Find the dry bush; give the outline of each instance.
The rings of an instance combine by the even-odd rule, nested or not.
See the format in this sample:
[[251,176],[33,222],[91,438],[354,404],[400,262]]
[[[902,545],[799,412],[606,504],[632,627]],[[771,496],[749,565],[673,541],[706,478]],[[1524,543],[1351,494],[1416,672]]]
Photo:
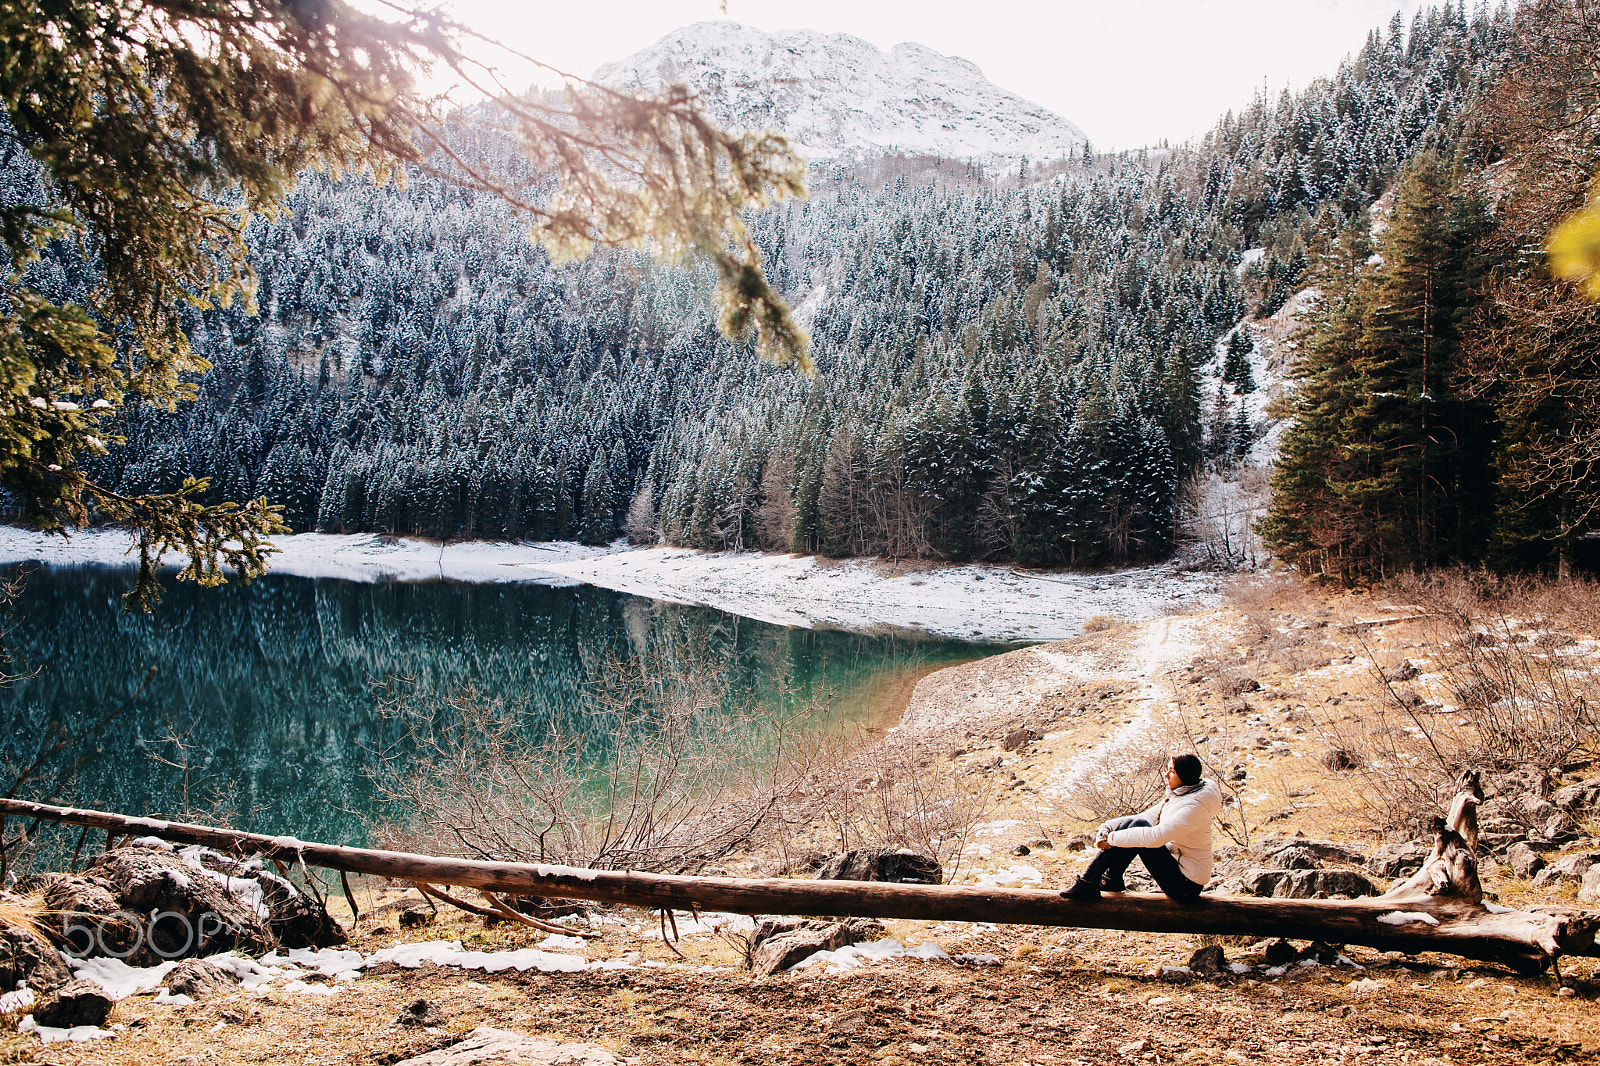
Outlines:
[[1579,753],[1594,754],[1600,737],[1600,674],[1592,648],[1575,640],[1575,634],[1593,635],[1600,620],[1600,586],[1588,581],[1552,582],[1528,577],[1504,577],[1452,571],[1409,582],[1403,588],[1430,616],[1430,642],[1435,650],[1436,667],[1460,716],[1459,735],[1445,734],[1455,745],[1452,755],[1462,767],[1502,768],[1533,766],[1544,769],[1566,763]]
[[[1461,771],[1530,769],[1540,774],[1600,749],[1600,673],[1589,645],[1576,643],[1567,628],[1596,618],[1596,587],[1590,583],[1560,583],[1455,572],[1396,582],[1391,591],[1404,596],[1426,614],[1427,673],[1437,676],[1440,704],[1426,703],[1415,693],[1396,687],[1375,666],[1362,721],[1330,722],[1324,735],[1334,748],[1350,751],[1360,763],[1353,770],[1337,771],[1349,784],[1350,803],[1374,828],[1418,830],[1450,799]],[[1367,647],[1367,657],[1377,663],[1378,654]]]
[[1103,822],[1109,819],[1144,811],[1155,803],[1165,791],[1163,773],[1171,753],[1163,740],[1146,739],[1087,771],[1072,790],[1062,797],[1064,804],[1080,813],[1083,821]]
[[840,849],[868,846],[907,848],[935,857],[951,875],[974,825],[982,820],[984,806],[932,752],[885,743],[863,747],[860,733],[825,731],[826,700],[789,694],[781,709],[729,694],[708,648],[676,649],[671,658],[656,652],[632,661],[611,657],[594,671],[606,680],[592,691],[579,726],[566,718],[531,734],[527,709],[464,690],[449,700],[425,699],[403,690],[386,701],[386,710],[406,726],[405,759],[386,760],[377,782],[390,807],[415,812],[407,825],[375,827],[391,842],[411,848],[497,860],[553,862],[591,868],[694,873],[737,855],[780,854],[780,866],[790,867],[803,838],[821,831]]
[[751,844],[776,817],[803,775],[801,739],[822,708],[801,700],[782,710],[729,696],[706,648],[682,659],[655,652],[635,659],[610,658],[596,666],[597,683],[581,718],[559,718],[538,734],[529,731],[527,708],[483,697],[469,688],[446,700],[401,691],[387,699],[384,710],[405,724],[407,760],[386,760],[376,782],[392,807],[414,812],[410,825],[377,827],[381,834],[410,847],[496,860],[555,862],[591,868],[693,873]]
[[[790,799],[785,812],[789,822],[798,829],[820,826],[839,850],[868,846],[902,847],[937,859],[948,881],[954,878],[966,843],[976,825],[984,819],[988,802],[983,793],[971,790],[954,767],[926,745],[902,746],[891,740],[862,748],[851,734],[830,737],[813,759],[802,786]],[[786,851],[792,848],[798,832],[779,844]]]
[[1096,615],[1086,620],[1082,626],[1082,632],[1086,634],[1098,633],[1109,630],[1121,624],[1119,620],[1105,615]]
[[1237,576],[1228,582],[1224,589],[1225,602],[1241,614],[1260,634],[1271,634],[1278,630],[1280,617],[1286,613],[1309,615],[1322,602],[1302,579],[1285,572],[1255,572]]

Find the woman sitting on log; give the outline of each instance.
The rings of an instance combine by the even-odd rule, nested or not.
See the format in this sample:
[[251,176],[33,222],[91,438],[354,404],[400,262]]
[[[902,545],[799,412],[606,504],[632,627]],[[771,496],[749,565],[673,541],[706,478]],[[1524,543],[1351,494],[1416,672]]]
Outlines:
[[1223,804],[1221,793],[1215,782],[1202,779],[1202,763],[1195,754],[1173,755],[1165,772],[1167,794],[1146,812],[1107,820],[1097,829],[1095,845],[1100,851],[1085,871],[1060,895],[1073,900],[1097,899],[1102,891],[1125,892],[1124,873],[1135,856],[1141,858],[1150,875],[1169,898],[1182,902],[1197,898],[1210,878],[1213,862],[1211,823]]

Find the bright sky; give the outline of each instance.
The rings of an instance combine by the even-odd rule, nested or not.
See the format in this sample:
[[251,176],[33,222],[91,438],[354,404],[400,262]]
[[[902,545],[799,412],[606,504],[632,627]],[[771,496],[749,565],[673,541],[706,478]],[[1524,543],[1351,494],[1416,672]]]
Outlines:
[[565,71],[587,77],[602,63],[630,55],[677,28],[700,20],[725,18],[768,31],[803,28],[852,34],[885,49],[907,40],[974,61],[994,84],[1053,110],[1084,130],[1098,150],[1133,148],[1167,139],[1177,142],[1204,131],[1228,109],[1240,110],[1264,84],[1272,94],[1334,72],[1341,58],[1359,49],[1369,28],[1386,24],[1398,9],[1408,22],[1421,0],[962,0],[806,0],[796,4],[769,0],[726,0],[726,14],[715,0],[568,0],[562,4],[497,0],[444,0],[443,7],[476,31]]

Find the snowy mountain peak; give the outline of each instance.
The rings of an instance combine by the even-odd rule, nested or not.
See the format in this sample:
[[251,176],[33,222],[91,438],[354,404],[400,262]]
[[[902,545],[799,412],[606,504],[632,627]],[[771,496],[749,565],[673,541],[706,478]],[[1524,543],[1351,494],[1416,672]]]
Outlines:
[[681,28],[629,58],[602,66],[593,77],[599,83],[650,92],[680,81],[699,93],[714,119],[729,127],[776,128],[788,134],[805,157],[813,161],[845,161],[893,151],[1007,166],[1025,156],[1034,161],[1054,160],[1081,151],[1087,138],[1074,124],[989,82],[975,63],[914,43],[898,43],[887,54],[868,42],[843,34],[800,30],[769,33],[731,22],[709,21]]

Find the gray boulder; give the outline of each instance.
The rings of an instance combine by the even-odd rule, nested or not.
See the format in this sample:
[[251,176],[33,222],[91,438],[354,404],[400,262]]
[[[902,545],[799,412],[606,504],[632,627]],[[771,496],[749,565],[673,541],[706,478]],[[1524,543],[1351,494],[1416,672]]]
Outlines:
[[478,1027],[463,1040],[445,1048],[400,1061],[396,1066],[624,1066],[626,1060],[607,1049],[590,1043],[562,1042],[539,1036],[530,1036],[489,1027]]
[[[260,953],[272,947],[274,940],[261,915],[217,880],[176,854],[154,847],[131,844],[97,856],[89,868],[90,880],[113,885],[119,912],[109,918],[97,915],[94,927],[97,955],[102,947],[117,955],[137,944],[137,949],[124,960],[131,965],[150,966],[174,958],[209,955],[235,949]],[[83,911],[84,896],[78,896],[71,910]],[[89,898],[97,908],[101,903],[101,896],[92,893]],[[47,898],[57,910],[56,901],[47,892]],[[120,941],[115,946],[105,942],[108,938]]]
[[1266,857],[1264,864],[1269,868],[1289,870],[1298,869],[1318,869],[1330,864],[1357,866],[1366,864],[1367,858],[1361,852],[1339,843],[1306,839],[1295,839],[1285,842],[1276,841],[1263,845],[1262,850]]
[[1292,899],[1321,899],[1339,897],[1353,898],[1378,895],[1378,891],[1374,884],[1362,874],[1352,870],[1332,869],[1328,870],[1296,870],[1287,872],[1287,877],[1274,889],[1274,896]]
[[1379,877],[1391,879],[1407,876],[1419,870],[1430,853],[1431,848],[1415,841],[1384,844],[1376,849],[1365,863],[1366,868]]
[[38,1025],[66,1029],[78,1026],[100,1026],[108,1019],[114,1003],[112,997],[98,983],[77,977],[55,991],[54,998],[34,1009],[33,1016]]
[[849,919],[841,922],[790,919],[765,919],[759,923],[751,938],[751,956],[752,970],[759,975],[768,975],[787,968],[820,951],[829,951],[883,935],[884,927],[875,919]]
[[1600,861],[1600,853],[1589,852],[1570,855],[1549,864],[1534,877],[1533,886],[1538,887],[1561,882],[1580,883],[1588,870]]
[[1558,810],[1547,819],[1541,827],[1542,835],[1551,842],[1562,843],[1575,840],[1582,835],[1582,828],[1567,812]]
[[1570,813],[1582,812],[1595,807],[1600,801],[1600,778],[1593,778],[1556,790],[1551,799],[1556,806]]
[[0,991],[10,991],[24,984],[38,995],[49,993],[69,982],[72,976],[59,951],[28,930],[0,925]]
[[1514,874],[1519,878],[1526,879],[1534,876],[1546,867],[1545,859],[1527,842],[1518,842],[1510,846],[1506,853],[1506,859]]
[[1341,869],[1302,869],[1286,870],[1258,869],[1247,872],[1240,880],[1246,894],[1266,898],[1315,899],[1342,896],[1351,898],[1376,895],[1377,890],[1372,881],[1359,872]]
[[137,967],[235,949],[260,953],[274,947],[324,947],[345,942],[344,933],[319,902],[296,889],[289,881],[207,850],[191,851],[198,863],[163,846],[133,842],[96,857],[82,876],[54,878],[43,891],[76,956],[112,954]]
[[195,999],[237,991],[240,985],[239,979],[231,972],[203,959],[188,959],[181,962],[168,973],[163,983],[172,993],[187,995]]
[[877,847],[856,849],[836,854],[828,859],[817,872],[816,879],[935,884],[942,884],[942,867],[932,857],[909,850]]
[[1583,875],[1577,897],[1578,901],[1586,903],[1600,903],[1600,863],[1589,868]]
[[1252,869],[1240,876],[1239,883],[1242,894],[1265,898],[1273,897],[1277,888],[1288,876],[1289,871],[1262,869]]

